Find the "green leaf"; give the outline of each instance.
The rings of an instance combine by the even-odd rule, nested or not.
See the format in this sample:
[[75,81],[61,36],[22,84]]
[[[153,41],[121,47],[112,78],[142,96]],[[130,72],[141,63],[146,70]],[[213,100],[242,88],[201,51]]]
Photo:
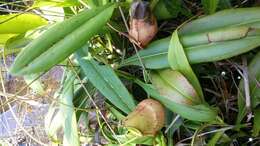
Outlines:
[[[238,26],[248,26],[250,25],[254,27],[255,28],[259,28],[260,16],[258,15],[260,12],[260,8],[258,7],[254,7],[252,8],[240,8],[223,10],[208,16],[203,17],[186,24],[180,29],[179,33],[181,36],[186,35],[190,35],[190,34],[206,32],[212,30],[214,30],[222,28]],[[253,24],[259,24],[257,25],[252,25]]]
[[45,125],[45,130],[48,136],[52,142],[60,142],[57,137],[57,133],[60,128],[62,128],[62,122],[64,122],[60,119],[62,119],[62,114],[59,109],[58,107],[57,107],[53,104],[51,104],[45,117],[45,123],[44,127]]
[[219,1],[220,0],[201,0],[202,2],[203,7],[206,12],[206,13],[211,14],[215,12],[217,8]]
[[62,128],[64,132],[63,137],[63,145],[67,146],[76,145],[74,146],[79,146],[79,140],[77,126],[76,114],[75,113],[73,104],[72,99],[73,101],[73,91],[74,81],[75,77],[72,72],[68,72],[67,75],[67,79],[65,80],[62,92],[59,97],[59,107],[55,106],[54,102],[49,109],[49,110],[45,118],[45,128],[47,131],[48,136],[50,137],[52,141],[56,143],[60,143],[59,139],[58,141],[57,135],[58,131]]
[[25,36],[25,34],[22,34],[15,36],[7,40],[4,47],[6,51],[7,50],[14,49],[22,48],[29,44],[32,40],[32,38],[28,37]]
[[[75,51],[80,48],[90,39],[97,34],[110,18],[116,5],[114,4],[108,4],[108,5],[96,8],[97,9],[86,10],[81,13],[53,26],[50,28],[24,48],[22,52],[17,56],[15,61],[10,70],[11,73],[15,75],[22,75],[42,72],[48,70],[52,67],[65,59]],[[56,59],[49,59],[54,58]]]
[[151,72],[151,77],[152,83],[157,90],[158,88],[158,92],[163,96],[173,98],[176,103],[192,105],[198,104],[202,102],[196,91],[186,78],[179,72],[175,70],[167,69],[164,70],[154,71]]
[[210,146],[215,146],[220,139],[224,133],[224,131],[221,131],[214,134],[214,135],[209,141],[207,145]]
[[219,0],[219,8],[222,9],[227,9],[232,7],[230,0]]
[[[91,82],[86,79],[85,74],[81,71],[80,73],[79,71],[79,76],[81,80],[80,82],[80,80],[76,78],[75,80],[75,84],[74,89],[75,90],[73,99],[73,103],[74,107],[81,109],[90,108],[91,101],[89,96],[93,97],[97,91],[97,90],[91,83]],[[87,117],[88,113],[88,111],[80,110],[76,110],[76,115],[77,121],[81,118],[87,118],[84,123],[88,124],[87,123],[89,122]],[[83,82],[84,88],[81,83],[81,82]],[[88,92],[89,94],[88,96],[87,92]],[[87,91],[86,93],[86,89]]]
[[5,43],[11,38],[17,36],[17,34],[0,34],[0,45],[1,47],[4,46]]
[[[18,54],[22,49],[24,47],[29,43],[32,39],[28,37],[25,37],[24,34],[20,34],[18,35],[11,35],[11,37],[8,37],[8,39],[4,41],[3,40],[4,47],[3,45],[4,51],[2,52],[4,55],[5,57],[9,55],[16,54]],[[0,58],[4,57],[3,56],[1,53],[0,56],[1,54]],[[1,35],[0,33],[0,37],[1,39]],[[0,45],[1,47],[1,43],[0,41]]]
[[181,9],[181,1],[179,0],[159,0],[159,1],[155,7],[154,10],[155,16],[156,16],[158,20],[169,19],[169,18],[173,18],[177,17],[177,16]]
[[240,39],[244,38],[248,36],[259,36],[260,34],[260,29],[255,28],[253,29],[249,26],[238,26],[240,27],[236,27],[224,28],[218,29],[205,32],[192,34],[188,35],[185,35],[180,38],[180,40],[185,48],[189,47],[193,47],[199,45],[203,45],[213,43],[222,42],[227,41]]
[[250,94],[252,102],[252,107],[255,108],[260,104],[260,92],[259,87],[260,89],[259,85],[260,77],[260,51],[258,51],[258,52],[254,57],[252,61],[250,63],[248,67],[249,78]]
[[[89,104],[90,106],[90,101],[86,92],[83,87],[81,87],[74,92],[73,105],[78,108],[82,109],[90,107]],[[89,82],[85,83],[87,84],[84,84],[85,87],[90,94],[92,96],[93,96],[96,90],[93,85]],[[85,114],[85,115],[88,113],[81,110],[77,110],[76,113],[77,122],[80,118],[81,114]]]
[[62,119],[59,120],[63,121],[63,128],[64,132],[63,139],[63,145],[66,146],[78,146],[80,145],[79,140],[77,125],[76,115],[73,104],[73,85],[75,77],[73,74],[73,72],[69,72],[67,75],[67,79],[65,82],[65,84],[60,101],[61,102],[60,107],[60,112],[62,112]]
[[[19,36],[20,35],[14,34],[0,34],[0,47],[3,47],[3,51],[1,52],[0,53],[0,60],[3,56],[5,57],[9,55],[16,54],[19,52],[20,52],[21,49],[15,48],[17,49],[11,49],[10,50],[9,45],[12,46],[9,40],[12,40],[12,38],[15,38]],[[8,47],[5,46],[8,44]]]
[[124,116],[121,111],[112,106],[107,103],[106,106],[106,108],[107,106],[109,110],[117,120],[123,120],[125,118],[125,114]]
[[80,2],[77,0],[35,0],[33,4],[32,8],[41,7],[47,6],[60,7],[67,7],[80,5]]
[[252,135],[255,137],[257,137],[259,135],[260,129],[260,123],[259,125],[260,121],[260,109],[258,108],[259,109],[255,109],[254,112],[254,120],[253,131]]
[[[198,46],[184,48],[185,52],[190,64],[196,64],[206,62],[211,62],[218,61],[220,60],[229,58],[249,51],[259,46],[260,46],[260,36],[251,36],[249,37],[248,37],[236,40],[220,42],[216,42],[202,45],[196,45]],[[146,48],[138,52],[146,68],[155,69],[167,68],[171,66],[168,63],[168,49],[170,41],[170,37],[153,42]],[[137,55],[133,55],[132,57],[126,59],[121,65],[121,66],[132,65],[136,65],[141,66],[140,62]]]
[[24,33],[29,30],[36,28],[40,26],[48,24],[47,23],[47,21],[43,18],[37,15],[33,14],[10,14],[6,15],[0,15],[0,34],[17,34]]
[[[117,135],[117,137],[120,141],[122,146],[136,146],[137,144],[146,145],[153,145],[155,137],[151,135],[146,135],[146,136],[141,133],[138,129],[130,127],[125,127],[127,128],[119,129],[120,133],[120,135]],[[119,143],[115,144],[111,144],[116,142],[113,141],[115,140],[111,140],[109,144],[106,146],[116,146],[120,145]],[[107,136],[111,136],[112,138],[112,134],[111,131],[104,130],[104,134]]]
[[[260,59],[260,52],[258,52],[250,63],[248,67],[249,83],[250,93],[252,108],[258,107],[256,106],[260,104],[260,92],[258,83],[260,79],[260,63],[259,65]],[[236,123],[238,124],[242,121],[246,114],[245,99],[244,94],[244,84],[243,80],[241,80],[239,85],[238,100],[238,108],[239,110]]]
[[73,103],[73,90],[75,77],[73,73],[74,72],[66,72],[67,77],[63,85],[63,89],[60,95],[56,94],[56,96],[59,96],[58,101],[59,99],[59,106],[56,106],[54,101],[53,103],[50,107],[46,117],[45,118],[45,128],[47,132],[48,135],[54,143],[61,143],[58,139],[57,135],[60,129],[62,128],[64,133],[63,136],[63,145],[67,146],[76,145],[74,146],[79,146],[79,140],[77,126],[76,114],[75,113]]
[[[260,45],[259,41],[260,39],[259,29],[260,27],[260,16],[257,14],[260,13],[260,8],[242,8],[238,9],[233,9],[221,11],[212,15],[200,18],[196,20],[189,22],[179,29],[180,40],[185,50],[188,59],[190,64],[194,64],[199,63],[216,61],[229,58],[246,52],[255,48]],[[138,52],[145,66],[152,69],[165,68],[169,67],[168,60],[167,61],[168,47],[170,42],[170,38],[165,38],[160,40],[159,40],[152,43],[146,48]],[[140,65],[140,63],[137,55],[135,55],[125,60],[121,66],[130,65]]]
[[166,113],[166,126],[165,126],[168,131],[164,131],[167,132],[166,135],[168,141],[167,142],[167,146],[172,146],[174,145],[174,141],[173,137],[176,130],[178,130],[183,123],[183,119],[178,117],[180,116],[178,115],[177,115],[169,110],[167,108]]
[[112,68],[106,65],[98,65],[98,63],[92,59],[90,59],[84,58],[84,51],[80,50],[76,52],[76,57],[82,69],[86,76],[95,87],[108,99],[111,103],[124,112],[127,113],[131,112],[135,107],[135,105],[134,101],[132,97],[127,90],[115,73]]
[[[28,31],[25,33],[20,34],[16,35],[15,35],[7,40],[6,42],[5,40],[4,48],[4,52],[3,52],[5,56],[13,54],[15,54],[19,53],[22,49],[23,48],[27,45],[34,39],[38,37],[43,28],[38,28],[40,29],[36,29]],[[46,27],[44,28],[49,28],[47,27]],[[0,59],[2,57],[1,55]]]
[[217,115],[216,111],[210,107],[204,104],[193,105],[189,105],[181,104],[175,102],[175,99],[168,97],[163,96],[159,94],[153,86],[149,84],[146,84],[140,81],[136,81],[136,83],[142,87],[151,97],[159,101],[170,110],[178,114],[184,118],[191,120],[203,122],[207,122],[215,120],[215,119]]
[[199,82],[197,78],[190,65],[183,48],[181,43],[179,39],[177,30],[175,30],[175,31],[172,35],[172,37],[169,46],[168,57],[168,61],[170,65],[173,70],[177,70],[179,71],[185,76],[195,89],[202,101],[203,99],[203,93]]

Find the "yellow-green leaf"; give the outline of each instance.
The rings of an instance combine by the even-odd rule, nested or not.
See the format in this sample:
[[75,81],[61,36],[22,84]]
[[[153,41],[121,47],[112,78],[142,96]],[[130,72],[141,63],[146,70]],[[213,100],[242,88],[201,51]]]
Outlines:
[[35,0],[33,4],[32,8],[39,7],[49,6],[58,7],[67,7],[79,5],[81,3],[77,0]]
[[37,15],[33,14],[29,14],[25,13],[26,14],[14,14],[4,15],[0,15],[0,34],[18,34],[23,33],[27,31],[38,27],[47,24],[47,21],[43,18]]

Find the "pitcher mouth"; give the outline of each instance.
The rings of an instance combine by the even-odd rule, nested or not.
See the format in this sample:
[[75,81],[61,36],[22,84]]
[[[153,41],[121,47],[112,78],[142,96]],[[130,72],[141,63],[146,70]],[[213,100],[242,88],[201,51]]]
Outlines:
[[130,15],[132,19],[142,19],[150,21],[151,17],[152,17],[152,13],[149,5],[149,2],[145,1],[137,0],[138,1],[134,1],[131,6]]

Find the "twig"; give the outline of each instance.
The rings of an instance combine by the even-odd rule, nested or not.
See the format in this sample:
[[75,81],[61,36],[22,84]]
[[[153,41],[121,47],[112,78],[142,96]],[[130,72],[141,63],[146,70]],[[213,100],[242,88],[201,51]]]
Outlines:
[[112,26],[111,24],[107,23],[108,26],[115,31],[119,33],[119,35],[122,35],[129,39],[133,40],[133,43],[137,45],[138,47],[143,49],[141,45],[139,44],[141,43],[136,40],[134,39],[136,38],[131,37],[133,36],[128,35],[125,33],[121,32]]
[[242,58],[243,68],[242,72],[243,70],[244,83],[245,99],[247,112],[248,114],[247,119],[248,117],[247,121],[250,121],[251,117],[252,119],[251,103],[250,95],[249,82],[248,70],[247,65],[247,60],[244,55]]
[[[202,133],[197,135],[197,137],[201,137],[209,134],[218,132],[223,131],[225,131],[235,128],[235,126],[230,126],[228,127],[227,127],[219,129],[214,130],[207,132]],[[184,139],[183,139],[176,144],[176,145],[188,140],[192,139],[194,137],[192,136]]]
[[173,125],[180,117],[180,115],[177,115],[167,128],[165,131],[166,134]]

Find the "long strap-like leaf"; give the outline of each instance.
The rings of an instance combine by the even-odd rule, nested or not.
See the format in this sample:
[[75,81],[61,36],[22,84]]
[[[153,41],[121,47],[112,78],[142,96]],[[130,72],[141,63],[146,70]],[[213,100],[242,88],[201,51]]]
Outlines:
[[84,58],[83,51],[80,50],[76,52],[76,57],[86,76],[95,87],[108,99],[111,103],[124,112],[127,113],[131,112],[135,107],[135,104],[133,99],[123,84],[120,80],[115,73],[112,68],[106,65],[100,65],[92,59],[88,59]]
[[189,81],[195,89],[202,101],[203,101],[203,93],[200,84],[198,80],[189,63],[183,48],[181,43],[180,42],[177,30],[176,29],[172,36],[169,47],[168,56],[168,61],[170,65],[173,70],[177,70],[181,72]]
[[20,52],[10,70],[11,73],[17,75],[22,75],[36,73],[46,71],[58,63],[62,61],[75,51],[80,48],[92,37],[100,31],[103,26],[104,26],[111,16],[115,7],[115,4],[109,4],[95,9],[87,10],[77,15],[76,15],[65,21],[55,25],[49,29],[33,41]]
[[[249,51],[255,48],[260,45],[260,36],[252,36],[236,40],[220,42],[211,43],[203,45],[200,45],[192,47],[184,48],[185,51],[190,64],[196,64],[206,62],[211,62],[229,58]],[[155,69],[169,68],[170,66],[168,62],[168,47],[170,42],[170,38],[166,38],[154,42],[149,45],[148,47],[143,50],[139,51],[139,54],[146,68]],[[134,65],[142,66],[141,65],[137,55],[135,55],[125,60],[121,66]]]
[[[185,52],[190,64],[194,64],[199,63],[216,61],[229,58],[249,51],[259,46],[260,46],[260,14],[260,8],[247,8],[224,10],[209,16],[203,17],[186,24],[182,27],[179,30],[181,44],[183,45]],[[154,42],[144,49],[138,52],[146,68],[155,69],[166,68],[170,67],[168,60],[168,48],[170,41],[170,37],[169,37]],[[140,65],[139,59],[137,55],[135,55],[125,60],[121,66],[132,65]]]
[[145,91],[151,95],[151,97],[159,101],[170,110],[179,114],[183,117],[190,120],[205,122],[213,121],[216,118],[217,114],[215,110],[208,106],[204,104],[194,105],[188,105],[176,103],[174,99],[168,97],[162,96],[149,84],[146,84],[140,81],[135,82],[142,87]]

